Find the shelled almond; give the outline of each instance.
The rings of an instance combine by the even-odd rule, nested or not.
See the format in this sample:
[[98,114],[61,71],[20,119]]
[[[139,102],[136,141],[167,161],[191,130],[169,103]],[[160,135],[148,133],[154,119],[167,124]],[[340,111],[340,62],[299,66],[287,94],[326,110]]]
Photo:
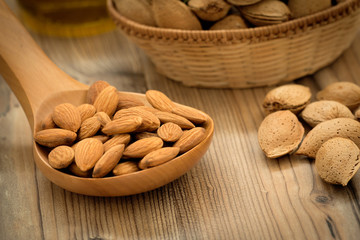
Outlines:
[[120,92],[113,86],[104,81],[98,81],[90,86],[87,95],[87,102],[77,106],[67,103],[59,104],[40,124],[39,130],[34,134],[34,139],[38,144],[50,149],[48,157],[50,166],[61,171],[81,177],[90,177],[97,178],[121,175],[157,166],[165,163],[190,150],[200,143],[205,138],[205,129],[202,124],[207,120],[207,116],[198,110],[193,108],[177,104],[161,92],[153,90],[146,91],[146,96],[141,99],[131,94]]

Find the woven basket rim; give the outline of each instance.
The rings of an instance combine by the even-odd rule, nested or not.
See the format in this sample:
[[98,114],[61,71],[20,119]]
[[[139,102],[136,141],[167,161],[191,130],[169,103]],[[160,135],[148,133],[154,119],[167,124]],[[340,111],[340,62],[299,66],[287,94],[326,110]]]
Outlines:
[[113,0],[107,0],[107,8],[110,15],[118,26],[119,26],[130,35],[145,39],[150,39],[154,38],[158,40],[163,40],[167,41],[172,40],[178,40],[195,42],[212,41],[217,41],[237,39],[239,40],[259,38],[279,38],[279,35],[286,35],[295,31],[304,31],[309,28],[313,28],[325,25],[330,22],[333,22],[340,18],[346,17],[356,10],[360,7],[360,0],[347,0],[329,8],[314,14],[295,19],[293,19],[283,23],[272,25],[243,29],[221,30],[187,30],[164,28],[149,26],[138,23],[123,16],[115,9]]

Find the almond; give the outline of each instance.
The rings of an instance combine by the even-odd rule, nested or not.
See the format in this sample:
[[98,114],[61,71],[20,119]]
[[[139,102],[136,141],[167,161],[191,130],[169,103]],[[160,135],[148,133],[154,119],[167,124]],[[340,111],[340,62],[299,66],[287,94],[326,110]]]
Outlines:
[[137,116],[142,118],[142,123],[136,131],[138,132],[147,131],[151,131],[149,132],[156,130],[160,125],[160,121],[154,114],[149,111],[147,111],[140,107],[131,107],[133,108],[123,109],[116,112],[113,118],[113,120],[127,116],[128,117],[133,116]]
[[135,139],[138,140],[151,137],[157,137],[159,136],[155,133],[149,132],[142,132],[140,133],[136,133],[134,136]]
[[146,98],[149,103],[155,108],[159,110],[167,112],[171,112],[174,107],[175,107],[175,103],[170,99],[163,93],[159,91],[155,90],[149,90],[147,91],[146,92]]
[[126,147],[124,153],[122,154],[126,157],[135,158],[141,158],[145,156],[147,154],[162,147],[163,146],[163,142],[161,138],[157,137],[149,137],[151,138],[146,138],[139,140],[138,140]]
[[358,147],[354,142],[350,140],[345,138],[336,137],[326,141],[319,149],[316,155],[315,166],[320,177],[325,181],[332,184],[340,184],[345,187],[351,179],[353,177],[360,167],[360,151]]
[[138,116],[125,116],[120,118],[119,118],[112,121],[108,123],[103,127],[102,132],[108,135],[111,135],[125,133],[129,133],[134,131],[137,130],[142,123],[142,118]]
[[304,135],[304,128],[298,119],[296,115],[289,110],[284,110],[271,113],[267,116],[265,118],[260,125],[258,131],[258,140],[261,148],[264,152],[267,157],[272,158],[277,158],[292,152],[297,149]]
[[101,135],[97,135],[90,137],[93,138],[100,140],[103,144],[104,143],[109,140],[109,136],[100,134]]
[[172,113],[161,111],[156,111],[158,112],[154,113],[156,117],[158,117],[161,122],[162,123],[166,123],[170,122],[174,123],[178,125],[183,129],[190,129],[195,127],[195,125],[187,119],[183,117]]
[[92,173],[92,169],[86,171],[82,171],[76,164],[74,161],[68,168],[69,171],[73,174],[80,177],[91,177]]
[[81,118],[81,122],[82,122],[87,119],[94,116],[96,112],[96,108],[93,105],[89,104],[81,104],[81,105],[77,107],[77,109],[80,114]]
[[201,127],[196,127],[194,128],[193,128],[184,132],[178,141],[177,140],[173,146],[174,147],[179,147],[180,149],[180,153],[183,153],[191,149],[200,143],[205,137],[205,129]]
[[79,112],[75,106],[73,104],[69,103],[64,103],[56,106],[53,112],[52,117],[55,124],[61,128],[73,131],[74,132],[78,132],[76,131],[80,128],[81,122],[81,117]]
[[101,126],[101,125],[97,117],[95,116],[94,116],[87,119],[82,123],[78,133],[78,139],[81,140],[90,137],[94,136],[99,130]]
[[91,138],[87,138],[85,139],[80,141],[77,145],[75,149],[75,161],[77,165],[80,169],[82,171],[87,171],[93,168],[102,155],[103,155],[104,149],[102,142],[100,140]]
[[71,145],[75,140],[77,136],[73,131],[68,130],[64,129],[55,128],[53,129],[47,129],[39,131],[35,134],[34,138],[37,143],[44,146],[49,147],[56,147],[62,145]]
[[174,142],[176,141],[182,136],[183,132],[181,128],[176,124],[170,122],[164,124],[158,128],[157,133],[158,136],[163,140],[167,142]]
[[105,81],[100,80],[95,82],[89,87],[87,94],[87,102],[91,104],[94,104],[95,101],[100,92],[106,88],[107,87],[111,85]]
[[96,163],[93,171],[92,176],[95,178],[103,177],[113,170],[120,160],[124,150],[125,146],[124,144],[120,144],[112,147],[106,152],[103,155]]
[[102,127],[104,127],[107,123],[111,122],[111,117],[110,119],[109,115],[104,112],[97,112],[95,115],[98,119]]
[[105,153],[107,151],[114,146],[123,144],[126,145],[130,142],[131,138],[130,134],[118,134],[116,135],[115,135],[107,141],[104,144],[104,149]]
[[97,112],[104,112],[110,116],[112,116],[116,110],[118,104],[119,98],[118,92],[116,88],[112,86],[108,86],[100,92],[96,99],[94,103],[95,109],[96,107]]
[[74,151],[71,147],[67,146],[58,146],[51,150],[48,156],[48,158],[50,166],[51,166],[56,169],[60,169],[68,167],[73,161],[74,159]]
[[286,84],[275,88],[268,92],[265,97],[263,103],[263,107],[266,113],[270,113],[281,110],[289,110],[296,114],[306,107],[309,103],[311,99],[311,93],[310,88],[302,85],[296,84]]
[[315,158],[318,150],[324,142],[332,138],[337,137],[347,138],[351,140],[360,148],[360,123],[356,120],[348,118],[337,118],[329,120],[320,123],[311,130],[310,130],[306,136],[303,140],[299,148],[296,152],[296,154],[301,155],[305,155],[311,158]]
[[207,116],[200,111],[194,108],[187,106],[181,105],[177,105],[172,109],[172,113],[179,115],[187,119],[196,124],[201,124],[207,121]]
[[173,159],[177,156],[181,148],[177,147],[164,147],[149,153],[140,161],[138,165],[140,169],[145,169],[151,167],[157,166]]
[[127,94],[123,92],[118,92],[119,97],[119,101],[117,106],[117,110],[124,109],[132,107],[140,106],[144,106],[144,103],[136,97],[132,95]]
[[46,118],[42,119],[41,123],[40,124],[40,129],[42,130],[54,128],[56,127],[56,125],[52,118],[52,113],[50,113]]
[[118,176],[131,173],[136,172],[140,170],[135,162],[127,161],[128,162],[123,162],[118,164],[112,171],[115,176]]

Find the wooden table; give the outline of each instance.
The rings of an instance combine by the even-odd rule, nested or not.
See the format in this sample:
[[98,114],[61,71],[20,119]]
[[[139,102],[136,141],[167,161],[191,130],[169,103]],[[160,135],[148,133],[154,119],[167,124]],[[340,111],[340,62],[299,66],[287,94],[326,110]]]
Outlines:
[[[48,181],[36,167],[32,155],[32,135],[23,110],[4,80],[0,78],[0,239],[320,239],[360,239],[360,172],[351,180],[347,187],[335,186],[323,182],[318,176],[312,160],[299,156],[286,156],[275,160],[266,158],[260,148],[257,139],[257,130],[265,115],[261,103],[269,87],[243,90],[188,88],[157,73],[148,58],[119,32],[115,31],[99,36],[77,39],[61,39],[32,35],[51,59],[63,70],[83,83],[90,84],[97,80],[105,80],[120,90],[143,93],[148,89],[160,90],[177,102],[203,110],[215,120],[215,131],[212,144],[198,165],[182,177],[163,187],[149,192],[127,197],[89,197],[68,192]],[[332,64],[313,75],[294,81],[310,87],[314,93],[333,81],[350,81],[360,84],[360,34],[349,49]]]

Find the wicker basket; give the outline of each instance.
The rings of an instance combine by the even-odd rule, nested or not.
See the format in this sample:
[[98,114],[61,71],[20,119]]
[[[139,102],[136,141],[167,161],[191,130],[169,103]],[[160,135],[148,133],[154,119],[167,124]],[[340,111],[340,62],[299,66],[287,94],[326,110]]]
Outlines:
[[358,32],[360,24],[360,0],[349,0],[321,12],[277,25],[248,29],[208,31],[164,29],[142,25],[121,16],[114,8],[112,1],[108,0],[107,4],[109,13],[119,28],[148,55],[160,73],[171,79],[182,82],[184,85],[219,88],[245,88],[270,85],[291,81],[312,73],[334,61],[338,57],[349,47]]

